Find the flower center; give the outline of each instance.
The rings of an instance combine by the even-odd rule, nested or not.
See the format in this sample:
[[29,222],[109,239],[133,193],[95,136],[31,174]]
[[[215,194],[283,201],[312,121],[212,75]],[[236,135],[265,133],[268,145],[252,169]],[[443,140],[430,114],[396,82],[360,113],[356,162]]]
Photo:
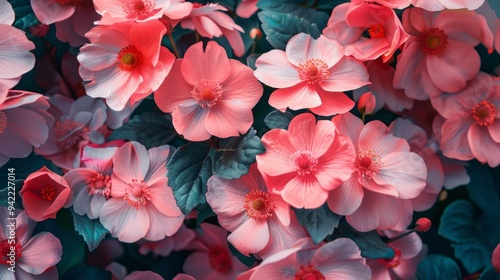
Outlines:
[[194,87],[191,92],[192,96],[196,101],[202,108],[209,107],[209,108],[213,107],[216,103],[222,96],[223,92],[222,87],[220,84],[207,79],[203,79],[195,83]]
[[198,8],[204,6],[203,4],[195,2],[193,2],[193,8]]
[[123,1],[122,5],[123,11],[127,13],[127,17],[129,18],[133,18],[144,15],[149,13],[153,10],[155,6],[152,0],[130,0],[128,1]]
[[4,112],[0,111],[0,133],[2,133],[4,132],[6,128],[8,123],[8,119],[6,114]]
[[[10,265],[9,262],[12,261],[16,262],[21,256],[22,255],[22,251],[21,244],[16,241],[18,240],[14,239],[6,239],[0,242],[0,253],[1,251],[0,260],[0,264],[6,265]],[[13,249],[15,250],[10,250]]]
[[138,68],[142,65],[143,61],[144,60],[143,55],[135,46],[131,45],[129,45],[119,51],[117,58],[119,62],[118,66],[121,70],[125,71],[129,71],[129,72]]
[[211,247],[209,250],[208,254],[209,262],[212,268],[217,271],[220,272],[225,272],[231,269],[231,258],[227,250],[224,249],[219,247]]
[[291,155],[292,163],[295,167],[295,169],[299,175],[308,175],[316,171],[316,166],[318,162],[318,160],[313,156],[312,156],[311,152],[305,151],[297,151]]
[[150,192],[147,185],[145,184],[143,180],[140,180],[132,179],[132,182],[128,184],[130,186],[125,190],[125,194],[124,199],[132,206],[138,210],[141,205],[146,205],[147,201],[151,200],[150,199]]
[[81,0],[54,0],[57,4],[62,5],[78,5]]
[[381,157],[372,150],[362,150],[358,151],[358,156],[356,161],[357,173],[363,177],[367,176],[370,180],[372,178],[371,177],[379,171],[379,167],[382,165],[381,158]]
[[493,123],[495,119],[496,115],[496,110],[495,106],[491,103],[485,100],[484,100],[474,106],[471,110],[471,115],[478,125],[483,126],[487,126]]
[[310,59],[303,63],[299,64],[299,76],[302,80],[306,81],[310,84],[317,84],[324,80],[328,78],[329,74],[328,67],[326,63],[319,59]]
[[385,36],[385,28],[383,24],[379,23],[374,25],[373,25],[368,29],[368,33],[371,39],[372,38],[384,38]]
[[55,199],[56,193],[55,188],[50,185],[48,185],[46,186],[40,190],[40,197],[44,200],[51,201]]
[[105,198],[109,198],[111,189],[111,180],[109,176],[107,175],[105,176],[101,174],[98,174],[98,175],[92,178],[87,179],[89,195],[93,195],[97,194],[107,197]]
[[78,145],[80,142],[88,140],[88,136],[89,130],[86,126],[80,123],[69,120],[63,121],[65,122],[57,121],[54,125],[54,132],[60,147],[68,151],[73,151],[78,149]]
[[438,28],[431,28],[428,32],[426,36],[424,37],[423,46],[424,52],[425,52],[431,55],[438,55],[442,53],[446,48],[448,43],[448,40],[447,42],[448,37],[444,31]]
[[298,272],[294,275],[294,280],[324,280],[326,279],[324,275],[319,271],[313,268],[314,267],[310,264],[306,266],[302,265],[301,265]]
[[248,216],[256,220],[263,220],[273,216],[274,204],[273,202],[275,197],[274,195],[263,191],[254,189],[248,193],[245,197],[244,209],[246,210]]
[[377,261],[381,264],[388,268],[394,268],[400,265],[401,250],[394,249],[395,254],[393,258],[391,259],[378,259]]

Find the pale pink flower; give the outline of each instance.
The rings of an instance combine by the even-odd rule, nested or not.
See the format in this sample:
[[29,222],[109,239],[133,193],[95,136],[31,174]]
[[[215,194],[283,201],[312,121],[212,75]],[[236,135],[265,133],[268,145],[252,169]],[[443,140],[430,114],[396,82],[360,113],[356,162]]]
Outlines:
[[47,141],[49,136],[49,132],[54,123],[54,118],[46,111],[50,106],[46,97],[40,94],[36,93],[14,90],[10,90],[4,85],[0,83],[0,143],[0,166],[4,165],[10,158],[23,158],[28,156],[33,150],[33,146],[38,147]]
[[187,274],[181,273],[177,274],[172,280],[196,280],[195,278]]
[[[500,53],[500,18],[498,17],[497,17],[496,13],[490,6],[488,2],[489,1],[485,1],[483,5],[478,9],[475,11],[479,14],[483,15],[487,21],[488,25],[492,32],[494,36],[494,42],[493,44],[497,53]],[[488,51],[492,52],[492,49]],[[498,66],[496,70],[500,69],[498,68]],[[496,72],[498,76],[498,72],[496,71]]]
[[62,21],[72,16],[76,8],[82,6],[91,5],[92,1],[90,0],[30,0],[31,8],[32,6],[33,11],[40,22],[48,25],[53,23]]
[[158,274],[154,272],[150,271],[134,271],[123,279],[124,280],[146,280],[144,279],[151,280],[164,280],[164,278]]
[[395,69],[387,63],[384,63],[379,59],[372,61],[370,61],[366,64],[370,79],[371,84],[362,87],[353,91],[353,96],[355,100],[359,100],[362,94],[369,91],[375,96],[376,101],[375,112],[384,107],[393,112],[401,112],[406,109],[412,109],[415,100],[409,98],[405,95],[404,90],[394,88],[392,84],[395,71]]
[[112,160],[118,146],[102,148],[96,148],[89,146],[85,146],[82,152],[82,161],[85,167],[73,169],[67,172],[64,176],[72,190],[74,199],[73,210],[79,215],[87,215],[90,219],[94,219],[98,218],[103,204],[110,197],[112,184],[111,180],[112,170]]
[[81,3],[76,7],[74,12],[71,16],[64,20],[55,22],[56,30],[56,36],[60,41],[64,42],[68,42],[71,46],[75,47],[79,47],[88,42],[88,40],[85,36],[86,33],[94,27],[94,22],[100,18],[100,15],[96,12],[92,1],[85,0],[78,3]]
[[287,44],[285,52],[280,50],[272,50],[260,56],[255,63],[257,68],[254,74],[260,81],[267,85],[278,89],[271,94],[269,101],[270,105],[284,112],[287,107],[293,110],[308,108],[315,114],[327,116],[347,112],[354,107],[354,102],[345,95],[342,91],[352,90],[368,84],[368,74],[363,63],[353,58],[344,56],[344,48],[337,42],[322,36],[314,40],[309,34],[301,33],[291,38]]
[[418,155],[410,151],[410,146],[406,140],[392,135],[381,121],[372,121],[363,126],[362,120],[349,113],[333,117],[332,121],[340,134],[348,135],[353,144],[356,151],[354,166],[355,170],[345,182],[338,188],[331,191],[328,200],[328,204],[331,210],[340,215],[345,215],[349,224],[359,231],[367,231],[375,229],[387,229],[393,227],[400,220],[401,216],[399,211],[398,200],[415,198],[420,194],[426,185],[427,169],[423,159]]
[[249,269],[242,263],[241,263],[236,256],[233,256],[230,250],[226,239],[227,233],[224,229],[214,225],[206,223],[201,223],[201,232],[197,236],[197,241],[194,245],[195,252],[188,256],[183,265],[183,271],[184,271],[198,280],[211,280],[215,279],[220,280],[231,280],[235,279],[237,275]]
[[35,45],[30,41],[29,41],[24,32],[12,26],[15,19],[15,15],[11,5],[5,0],[0,0],[0,34],[3,34],[0,38],[0,82],[10,88],[14,87],[19,81],[22,75],[32,69],[35,63],[35,56],[29,51],[34,49]]
[[108,264],[104,269],[110,272],[111,272],[111,279],[114,280],[123,280],[127,275],[127,270],[125,266],[116,262],[112,262]]
[[191,12],[193,7],[193,3],[189,2],[185,2],[185,0],[171,0],[169,5],[164,11],[164,16],[160,20],[166,24],[168,31],[166,32],[171,32],[171,28],[172,29],[183,19],[188,16]]
[[352,0],[351,3],[355,5],[356,5],[362,2],[370,2],[377,3],[384,6],[395,9],[403,9],[407,7],[411,4],[410,0]]
[[218,4],[209,3],[205,5],[198,3],[193,3],[192,12],[180,22],[182,28],[196,30],[201,36],[209,38],[225,36],[233,50],[235,55],[239,57],[243,56],[245,52],[245,47],[240,32],[244,32],[243,28],[235,23],[233,19],[228,15],[223,12],[228,10]]
[[[362,61],[371,60],[381,57],[385,63],[392,57],[395,52],[410,36],[404,31],[401,23],[394,10],[389,7],[379,5],[375,3],[369,3],[361,1],[360,3],[347,3],[337,6],[332,13],[327,26],[323,31],[323,35],[333,40],[338,40],[344,46],[346,56],[351,55]],[[368,34],[368,38],[362,35],[366,30]],[[342,28],[347,24],[348,28]]]
[[120,147],[116,152],[113,158],[113,168],[111,196],[103,205],[99,217],[104,227],[108,229],[113,236],[124,242],[134,242],[142,238],[153,241],[159,240],[172,235],[179,229],[185,219],[176,203],[172,190],[168,185],[166,163],[175,149],[167,145],[152,148],[148,150],[138,142],[129,142]]
[[[9,218],[13,218],[9,215],[6,207],[0,207],[0,217],[2,221],[0,228],[0,279],[13,280],[17,279],[30,280],[54,280],[58,279],[58,272],[55,266],[61,259],[62,253],[62,246],[60,241],[52,233],[46,232],[41,232],[32,237],[36,223],[29,218],[24,211],[19,212],[14,223],[15,227],[15,233],[12,233],[12,228],[9,228]],[[9,271],[11,257],[6,255],[10,253],[10,246],[16,247],[14,248],[15,255],[14,260],[15,272]],[[15,244],[11,244],[9,237],[15,234]]]
[[472,11],[462,10],[458,11],[446,10],[436,13],[429,12],[418,8],[411,8],[403,11],[403,27],[411,36],[406,43],[402,52],[398,59],[393,83],[394,87],[404,89],[407,96],[413,99],[424,100],[438,96],[444,92],[456,92],[461,90],[465,87],[467,82],[476,76],[480,68],[480,57],[474,47],[481,42],[490,50],[493,46],[493,36],[484,17]]
[[87,96],[83,96],[75,101],[61,95],[53,95],[49,101],[51,105],[48,111],[56,120],[53,129],[50,130],[48,138],[46,142],[35,149],[35,153],[43,156],[52,161],[56,165],[66,170],[70,170],[80,166],[81,152],[82,148],[92,142],[98,144],[104,143],[106,137],[98,130],[104,125],[106,118],[106,106],[102,100],[93,99]]
[[152,241],[140,242],[139,254],[146,255],[151,252],[156,256],[161,256],[165,257],[170,255],[174,251],[179,251],[183,250],[194,240],[195,236],[195,232],[182,224],[177,232],[171,236],[158,241]]
[[440,147],[444,155],[451,158],[462,160],[469,160],[474,158],[483,163],[487,163],[492,167],[500,165],[500,157],[497,156],[500,152],[500,79],[491,77],[487,74],[480,72],[476,78],[468,83],[467,87],[457,93],[449,94],[444,94],[438,98],[431,100],[434,107],[443,118],[443,122],[436,126],[437,136],[440,142]]
[[86,34],[91,43],[83,46],[77,57],[81,65],[79,71],[83,81],[90,81],[85,87],[88,95],[92,97],[100,97],[105,98],[107,103],[113,110],[120,111],[129,103],[133,105],[149,95],[158,88],[172,67],[175,57],[167,48],[161,46],[161,40],[166,31],[165,25],[158,21],[150,21],[141,23],[131,22],[116,23],[110,26],[97,26]]
[[479,8],[486,0],[465,0],[467,1],[461,0],[411,0],[411,4],[417,7],[430,11],[438,11],[446,9],[451,9],[449,10],[458,9],[462,9],[475,10]]
[[257,254],[260,258],[265,258],[277,252],[291,247],[297,240],[306,236],[304,229],[299,225],[298,221],[290,207],[278,194],[270,193],[255,163],[250,168],[249,173],[240,178],[231,180],[221,179],[215,176],[210,177],[207,184],[208,188],[206,199],[215,213],[221,226],[232,233],[228,237],[228,241],[239,251],[244,255]]
[[94,0],[95,10],[103,17],[95,24],[104,25],[110,25],[119,22],[132,21],[143,22],[151,20],[155,20],[161,18],[165,10],[170,4],[170,0]]
[[238,5],[235,11],[238,16],[242,18],[248,18],[252,16],[259,9],[257,6],[258,0],[242,0]]
[[274,193],[280,194],[287,203],[296,208],[318,208],[326,201],[329,192],[340,186],[350,175],[354,171],[355,153],[352,143],[347,137],[336,132],[334,123],[326,120],[320,120],[316,122],[316,118],[311,113],[305,113],[295,117],[289,124],[288,131],[281,129],[273,129],[265,134],[262,139],[266,152],[257,156],[258,169],[263,173],[266,184]]
[[495,248],[492,254],[491,262],[493,267],[497,273],[500,273],[500,244],[498,244]]
[[361,257],[361,253],[357,245],[351,240],[347,238],[339,238],[326,244],[318,245],[314,245],[310,238],[305,238],[296,242],[293,247],[279,252],[267,258],[257,267],[245,273],[238,276],[237,280],[253,280],[264,279],[269,280],[292,279],[334,279],[351,280],[370,279],[371,275],[371,271],[367,265],[365,259]]
[[228,58],[224,49],[215,42],[209,41],[204,52],[202,42],[195,44],[187,50],[183,59],[176,60],[172,70],[158,90],[154,94],[155,102],[162,111],[172,114],[173,124],[177,132],[192,141],[201,141],[209,139],[212,135],[221,138],[225,138],[246,133],[253,122],[253,115],[251,110],[256,104],[262,95],[263,87],[253,75],[253,70],[236,60]]
[[367,263],[370,267],[372,271],[372,280],[413,280],[417,278],[415,274],[419,263],[427,254],[427,246],[422,244],[420,237],[415,232],[409,235],[389,243],[387,245],[395,250],[395,256],[391,259],[368,259]]

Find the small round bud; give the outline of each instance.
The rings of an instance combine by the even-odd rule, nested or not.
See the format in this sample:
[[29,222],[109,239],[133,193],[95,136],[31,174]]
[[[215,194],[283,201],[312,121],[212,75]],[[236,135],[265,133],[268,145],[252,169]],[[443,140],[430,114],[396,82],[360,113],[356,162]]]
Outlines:
[[253,40],[260,40],[262,36],[262,33],[260,29],[258,28],[252,28],[249,33],[250,38]]
[[419,232],[425,232],[429,230],[431,226],[432,223],[431,222],[429,219],[424,217],[425,218],[419,218],[416,222],[416,230]]
[[370,114],[374,111],[376,103],[376,99],[374,95],[370,92],[366,92],[360,96],[357,106],[358,110],[363,114]]

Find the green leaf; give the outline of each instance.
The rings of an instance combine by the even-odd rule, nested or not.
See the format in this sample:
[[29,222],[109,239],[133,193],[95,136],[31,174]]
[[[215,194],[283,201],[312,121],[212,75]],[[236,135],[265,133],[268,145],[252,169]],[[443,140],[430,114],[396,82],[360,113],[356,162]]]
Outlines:
[[357,244],[361,251],[361,256],[366,258],[375,259],[383,258],[386,259],[390,259],[394,258],[394,250],[387,245],[378,234],[375,230],[367,232],[359,232],[346,223],[342,223],[337,229],[334,234],[335,238],[342,237],[346,237],[351,239]]
[[176,133],[172,123],[170,114],[164,116],[151,112],[147,112],[140,115],[136,116],[121,127],[114,131],[109,138],[109,140],[119,140],[123,139],[132,141],[136,141],[144,145],[148,149],[167,144],[175,138]]
[[106,235],[110,231],[106,230],[97,218],[93,220],[89,218],[85,215],[86,216],[81,216],[77,214],[72,211],[74,223],[75,230],[81,235],[87,244],[89,251],[93,251],[100,243],[104,239]]
[[321,35],[317,25],[295,15],[291,14],[278,13],[270,11],[260,11],[258,16],[262,23],[262,28],[266,34],[266,39],[274,48],[278,49],[285,50],[286,45],[290,38],[299,33],[305,33],[310,34],[313,38],[317,38]]
[[291,120],[293,119],[294,115],[287,111],[283,112],[282,112],[278,110],[274,110],[267,115],[264,120],[265,124],[271,129],[278,128],[284,129],[288,129],[288,126]]
[[265,11],[268,11],[276,13],[288,14],[292,14],[309,22],[316,24],[319,30],[321,30],[325,28],[329,19],[329,15],[324,12],[320,11],[316,11],[315,9],[305,7],[295,4],[286,2],[272,1],[259,1],[257,5],[260,8]]
[[207,188],[207,180],[212,174],[210,154],[211,146],[207,143],[193,142],[185,145],[176,150],[167,164],[167,175],[170,188],[171,187],[178,206],[182,212],[186,215],[199,204],[203,204],[206,202],[205,195]]
[[247,174],[249,169],[250,165],[256,162],[256,155],[264,153],[265,149],[258,136],[256,136],[256,132],[252,127],[246,134],[238,137],[232,137],[225,139],[221,139],[219,142],[219,149],[214,155],[212,168],[215,175],[221,178],[228,179],[240,178],[243,175]]
[[462,279],[459,267],[451,258],[440,255],[429,255],[422,260],[418,266],[416,274],[418,280],[427,280],[431,279],[448,280],[453,280]]
[[12,6],[15,13],[15,20],[13,26],[19,29],[25,30],[40,23],[36,17],[31,7],[30,0],[9,0],[9,2]]
[[240,253],[232,244],[228,242],[228,245],[230,250],[234,257],[235,256],[236,256],[240,262],[244,264],[248,267],[252,267],[256,260],[252,255],[248,256],[248,257]]
[[316,209],[294,209],[300,224],[305,227],[312,239],[315,244],[317,244],[324,240],[328,235],[332,234],[334,230],[338,225],[341,217],[331,211],[326,203],[320,207]]
[[461,243],[464,242],[473,242],[477,240],[480,234],[478,230],[478,227],[475,222],[475,216],[473,205],[469,201],[463,200],[457,200],[448,206],[443,213],[438,231],[439,235],[453,242]]
[[455,257],[458,258],[469,273],[473,273],[483,268],[489,264],[491,260],[491,251],[485,243],[481,241],[477,241],[479,242],[475,242],[456,244],[451,244],[454,249]]
[[490,6],[495,12],[498,18],[500,18],[500,1],[496,0],[488,0],[488,2]]

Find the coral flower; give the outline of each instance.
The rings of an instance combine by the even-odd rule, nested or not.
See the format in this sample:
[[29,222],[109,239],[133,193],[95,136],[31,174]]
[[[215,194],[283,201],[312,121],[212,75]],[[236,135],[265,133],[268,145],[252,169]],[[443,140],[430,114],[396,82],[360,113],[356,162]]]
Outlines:
[[35,45],[27,38],[23,31],[11,26],[14,22],[15,18],[15,14],[10,3],[5,0],[0,0],[0,32],[2,35],[0,38],[0,82],[11,88],[17,84],[23,74],[29,71],[34,67],[35,61],[35,56],[29,51],[34,49]]
[[181,21],[181,27],[187,29],[196,30],[201,36],[209,38],[225,36],[233,50],[235,55],[240,57],[244,55],[245,51],[245,47],[240,32],[244,32],[243,28],[235,23],[231,17],[223,12],[228,10],[225,7],[215,4],[208,3],[206,6],[198,3],[193,3],[192,11],[188,16]]
[[475,10],[479,8],[486,0],[466,0],[468,1],[460,0],[411,0],[411,2],[414,6],[419,7],[428,11],[438,11],[446,9],[451,9],[449,10],[458,9],[462,9]]
[[238,5],[235,11],[238,16],[244,18],[248,18],[252,16],[259,9],[257,6],[258,0],[242,0]]
[[296,208],[317,208],[325,202],[330,191],[338,187],[347,179],[354,170],[355,151],[350,140],[345,136],[338,134],[335,130],[335,126],[331,121],[321,120],[316,123],[316,119],[313,114],[305,113],[295,117],[289,124],[288,131],[281,129],[274,129],[266,133],[262,138],[262,142],[266,148],[266,152],[257,156],[258,169],[263,173],[267,186],[274,192],[280,194],[287,203]]
[[132,105],[149,95],[158,88],[172,67],[175,57],[167,48],[161,46],[161,40],[166,31],[165,25],[158,21],[149,21],[140,23],[130,22],[117,23],[110,26],[97,26],[86,34],[91,43],[83,46],[77,57],[81,65],[79,71],[83,80],[90,81],[85,87],[88,95],[92,97],[104,97],[109,107],[116,111],[124,109],[128,102]]
[[358,246],[351,240],[347,238],[340,238],[323,245],[314,245],[310,238],[305,238],[296,242],[292,248],[281,251],[264,260],[259,266],[245,273],[238,276],[237,280],[251,280],[264,279],[269,280],[292,279],[314,279],[318,280],[333,279],[353,280],[366,279],[370,279],[371,272],[365,261],[361,256]]
[[300,226],[290,207],[279,195],[269,192],[261,175],[255,164],[250,167],[249,173],[237,179],[231,180],[221,179],[213,175],[208,181],[207,201],[217,216],[221,226],[232,232],[228,237],[228,241],[239,251],[245,255],[257,253],[263,259],[277,252],[291,247],[297,240],[306,236],[304,229]]
[[58,211],[63,207],[67,207],[71,205],[72,199],[70,198],[71,192],[70,188],[63,177],[53,172],[44,166],[44,167],[29,175],[25,180],[22,188],[19,194],[23,197],[22,202],[27,215],[32,219],[39,222],[51,218],[55,218]]
[[[61,259],[62,253],[62,246],[60,241],[52,233],[46,232],[41,232],[32,237],[36,223],[27,216],[25,211],[20,212],[15,219],[15,228],[9,227],[9,221],[12,217],[8,213],[7,208],[0,206],[0,217],[3,221],[0,230],[0,273],[1,279],[9,280],[22,279],[28,280],[33,279],[54,280],[58,279],[58,272],[55,266]],[[14,257],[8,256],[12,253],[10,247],[14,247]],[[8,268],[14,267],[15,273]],[[15,264],[11,267],[11,259]],[[14,235],[15,239],[9,239]],[[16,243],[12,244],[12,240]]]
[[253,75],[253,70],[236,60],[228,58],[224,48],[211,40],[207,45],[204,53],[201,41],[187,50],[183,59],[176,60],[172,70],[158,90],[154,94],[154,98],[159,108],[163,111],[172,114],[173,124],[177,132],[183,135],[187,139],[193,141],[201,141],[209,139],[212,135],[223,138],[244,134],[253,123],[252,109],[263,94],[263,87]]
[[346,112],[354,107],[354,102],[345,95],[342,91],[352,90],[368,84],[368,74],[364,65],[359,61],[353,58],[344,56],[344,49],[339,43],[322,36],[315,40],[308,34],[300,33],[291,38],[287,44],[285,52],[278,50],[272,50],[260,56],[255,63],[257,68],[254,74],[260,81],[267,85],[278,89],[271,94],[269,101],[270,105],[282,111],[288,107],[293,110],[308,108],[315,114],[327,116]]
[[500,157],[497,156],[500,152],[500,80],[481,72],[477,77],[468,84],[466,88],[459,92],[451,94],[445,94],[438,98],[431,100],[434,107],[445,120],[441,125],[435,127],[436,132],[440,135],[440,146],[445,156],[452,158],[463,160],[468,160],[475,158],[483,163],[487,163],[492,167],[500,165]]
[[481,62],[478,54],[474,47],[481,42],[490,50],[493,46],[493,36],[484,17],[472,11],[461,10],[457,11],[447,10],[437,13],[433,13],[417,8],[411,8],[403,11],[403,27],[412,36],[406,43],[402,53],[398,58],[393,84],[395,88],[405,89],[405,94],[412,99],[423,100],[438,96],[444,92],[456,92],[461,90],[465,87],[467,82],[475,77],[479,71]]
[[177,205],[171,189],[168,185],[166,163],[173,152],[173,148],[167,145],[153,148],[148,150],[142,145],[137,142],[129,142],[120,147],[116,152],[113,158],[113,170],[111,196],[101,207],[100,220],[104,227],[108,229],[113,236],[124,242],[134,242],[142,238],[153,241],[159,240],[172,235],[179,229],[182,224],[184,217]]
[[162,18],[164,10],[168,8],[171,0],[94,0],[95,9],[102,17],[97,24],[102,25],[110,25],[118,22],[131,21],[135,21],[140,22]]
[[44,96],[40,94],[14,90],[10,90],[4,85],[0,83],[0,143],[0,166],[4,165],[10,158],[23,158],[28,156],[33,150],[33,146],[38,147],[44,143],[48,138],[50,129],[54,123],[54,119],[47,111],[50,105]]
[[[383,61],[387,62],[398,48],[409,38],[409,35],[405,32],[399,19],[393,9],[373,3],[362,2],[357,5],[353,2],[340,5],[335,8],[329,20],[327,28],[323,29],[323,34],[327,37],[334,40],[339,40],[345,48],[345,54],[354,56],[356,58],[363,61],[375,59],[382,56]],[[365,30],[368,35],[367,38],[363,36]],[[342,40],[345,38],[349,38],[349,40]]]
[[354,166],[355,170],[345,182],[338,188],[331,191],[328,200],[328,204],[332,211],[341,215],[345,215],[349,224],[359,231],[369,231],[377,228],[382,230],[393,227],[401,218],[398,209],[398,200],[415,198],[420,194],[426,185],[427,169],[424,160],[415,153],[411,152],[408,142],[404,139],[392,136],[386,125],[379,121],[372,121],[363,126],[362,120],[349,113],[334,117],[332,120],[338,132],[349,136],[353,143],[356,150]]
[[215,279],[220,280],[231,280],[235,279],[237,275],[249,269],[248,267],[241,263],[236,256],[233,256],[229,248],[226,240],[227,232],[223,229],[217,226],[206,223],[200,225],[202,232],[197,235],[197,241],[192,245],[195,252],[188,256],[184,263],[183,268],[184,271],[198,280],[211,280]]

